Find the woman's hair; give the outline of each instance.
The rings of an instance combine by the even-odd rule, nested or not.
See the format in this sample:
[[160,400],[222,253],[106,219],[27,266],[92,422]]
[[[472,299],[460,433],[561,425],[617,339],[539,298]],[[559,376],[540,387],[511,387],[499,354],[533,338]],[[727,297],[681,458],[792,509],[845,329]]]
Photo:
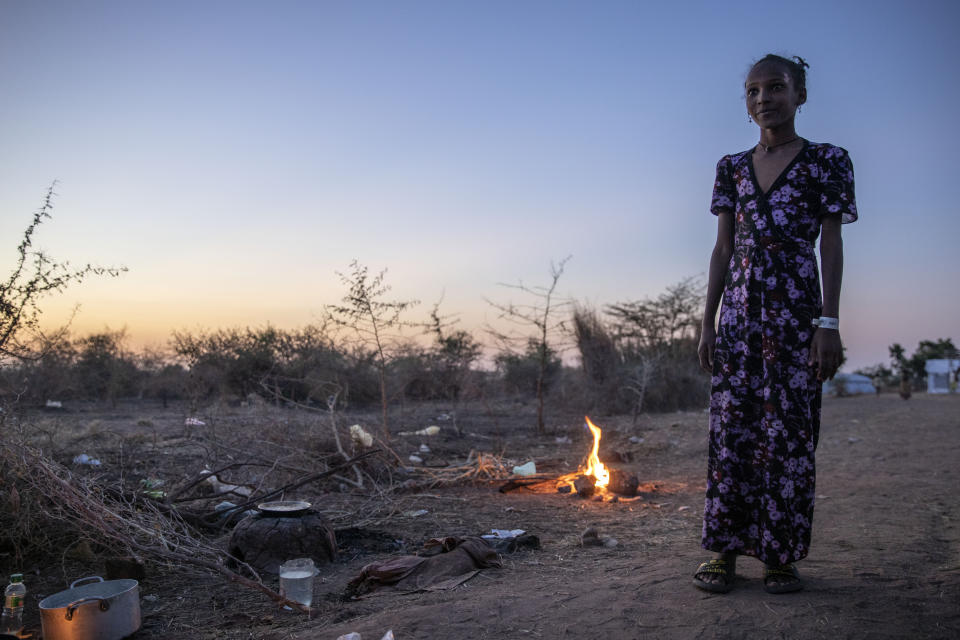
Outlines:
[[776,63],[784,66],[792,79],[798,91],[806,88],[805,84],[806,80],[806,70],[810,65],[802,58],[798,56],[793,56],[789,58],[774,54],[768,54],[751,65],[751,70],[757,66],[764,63]]

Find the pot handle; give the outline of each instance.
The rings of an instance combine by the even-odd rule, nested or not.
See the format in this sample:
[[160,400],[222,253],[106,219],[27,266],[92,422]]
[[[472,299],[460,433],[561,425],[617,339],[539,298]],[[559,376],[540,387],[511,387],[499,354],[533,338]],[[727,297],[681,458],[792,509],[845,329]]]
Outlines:
[[107,611],[110,606],[108,599],[98,596],[89,596],[74,601],[67,605],[65,618],[69,621],[72,620],[74,613],[80,604],[91,601],[99,601],[99,607],[101,611]]
[[73,589],[79,584],[86,581],[91,581],[104,582],[103,578],[99,576],[89,576],[82,578],[78,579],[71,583],[70,588]]

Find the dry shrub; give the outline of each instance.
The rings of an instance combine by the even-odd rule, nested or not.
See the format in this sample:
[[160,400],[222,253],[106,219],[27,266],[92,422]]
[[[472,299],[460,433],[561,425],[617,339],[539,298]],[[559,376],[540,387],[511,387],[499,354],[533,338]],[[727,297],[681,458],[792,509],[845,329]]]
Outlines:
[[587,411],[601,410],[605,412],[614,411],[623,405],[620,397],[623,384],[621,380],[621,360],[614,337],[595,311],[581,305],[576,305],[572,319],[575,339],[581,358],[583,381],[589,404]]

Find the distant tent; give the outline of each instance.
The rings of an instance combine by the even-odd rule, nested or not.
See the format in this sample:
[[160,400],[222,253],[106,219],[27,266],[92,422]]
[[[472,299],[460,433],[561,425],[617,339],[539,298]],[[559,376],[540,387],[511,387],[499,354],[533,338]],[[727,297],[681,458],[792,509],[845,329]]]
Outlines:
[[960,370],[960,359],[930,359],[926,361],[925,369],[927,374],[928,389],[928,393],[947,393],[951,392],[951,382],[953,382],[953,390],[956,390],[957,375]]
[[834,376],[833,380],[825,382],[823,386],[823,393],[826,395],[840,395],[875,394],[876,390],[870,378],[866,376],[858,374],[839,373]]

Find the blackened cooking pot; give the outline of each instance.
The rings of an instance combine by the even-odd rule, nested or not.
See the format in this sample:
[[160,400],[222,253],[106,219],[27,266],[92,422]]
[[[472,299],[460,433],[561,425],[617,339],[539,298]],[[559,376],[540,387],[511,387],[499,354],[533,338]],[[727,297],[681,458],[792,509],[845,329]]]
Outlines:
[[[100,576],[92,576],[74,581],[69,589],[46,597],[39,603],[44,640],[119,640],[133,634],[141,626],[141,619],[138,581],[131,579],[124,579],[105,581]],[[91,580],[97,581],[77,586]]]

